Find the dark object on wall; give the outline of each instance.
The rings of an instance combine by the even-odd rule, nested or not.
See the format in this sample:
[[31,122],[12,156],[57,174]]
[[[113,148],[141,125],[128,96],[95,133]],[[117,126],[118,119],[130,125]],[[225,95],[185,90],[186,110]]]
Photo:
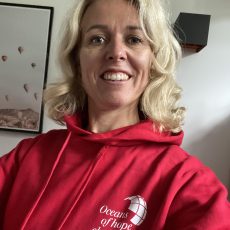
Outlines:
[[211,16],[209,15],[200,14],[186,13],[180,13],[174,25],[174,29],[177,38],[182,47],[185,48],[193,49],[197,52],[198,52],[206,46],[208,41],[208,37],[210,20]]

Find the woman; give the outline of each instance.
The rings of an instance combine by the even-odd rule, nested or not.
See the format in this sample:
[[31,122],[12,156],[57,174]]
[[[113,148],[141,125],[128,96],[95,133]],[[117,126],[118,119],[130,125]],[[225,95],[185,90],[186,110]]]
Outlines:
[[22,141],[12,152],[1,159],[0,184],[1,229],[88,229],[92,230],[105,229],[182,230],[189,229],[204,230],[230,229],[230,206],[226,199],[226,190],[211,171],[205,167],[196,159],[179,148],[183,135],[181,130],[184,108],[176,106],[181,91],[173,79],[176,62],[180,55],[180,49],[171,31],[164,12],[158,0],[129,1],[125,0],[79,0],[68,21],[60,51],[60,55],[65,81],[54,85],[46,93],[46,100],[49,106],[49,115],[56,121],[67,124],[67,130],[54,130],[35,138]]

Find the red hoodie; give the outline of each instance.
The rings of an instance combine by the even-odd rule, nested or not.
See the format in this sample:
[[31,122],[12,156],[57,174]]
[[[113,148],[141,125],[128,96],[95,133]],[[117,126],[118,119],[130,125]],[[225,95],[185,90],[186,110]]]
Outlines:
[[23,140],[13,151],[0,159],[0,229],[7,230],[27,229],[36,230],[54,230],[58,229],[69,230],[101,230],[106,229],[125,230],[230,230],[230,206],[226,199],[227,195],[226,190],[213,173],[195,158],[189,155],[179,147],[182,141],[183,133],[176,135],[165,133],[161,134],[154,132],[152,122],[147,120],[135,125],[118,129],[104,133],[96,134],[82,129],[78,117],[66,117],[68,130],[54,130],[30,139]]

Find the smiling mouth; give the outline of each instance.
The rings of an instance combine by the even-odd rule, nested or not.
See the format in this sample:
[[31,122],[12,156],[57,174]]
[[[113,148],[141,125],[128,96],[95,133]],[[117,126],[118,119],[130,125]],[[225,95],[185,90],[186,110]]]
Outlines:
[[129,80],[130,77],[126,74],[121,72],[116,73],[112,72],[114,73],[110,72],[108,72],[102,75],[102,79],[112,81],[125,81]]

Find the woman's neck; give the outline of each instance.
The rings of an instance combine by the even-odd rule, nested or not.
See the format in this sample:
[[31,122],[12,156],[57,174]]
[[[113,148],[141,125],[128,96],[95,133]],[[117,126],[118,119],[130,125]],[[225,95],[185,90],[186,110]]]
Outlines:
[[89,130],[95,133],[101,133],[105,132],[119,128],[135,124],[139,122],[140,121],[139,117],[138,110],[137,108],[133,109],[129,109],[125,108],[125,109],[120,108],[120,109],[113,110],[108,111],[104,110],[105,111],[101,111],[95,110],[97,111],[91,110],[89,108],[88,115],[88,130]]

